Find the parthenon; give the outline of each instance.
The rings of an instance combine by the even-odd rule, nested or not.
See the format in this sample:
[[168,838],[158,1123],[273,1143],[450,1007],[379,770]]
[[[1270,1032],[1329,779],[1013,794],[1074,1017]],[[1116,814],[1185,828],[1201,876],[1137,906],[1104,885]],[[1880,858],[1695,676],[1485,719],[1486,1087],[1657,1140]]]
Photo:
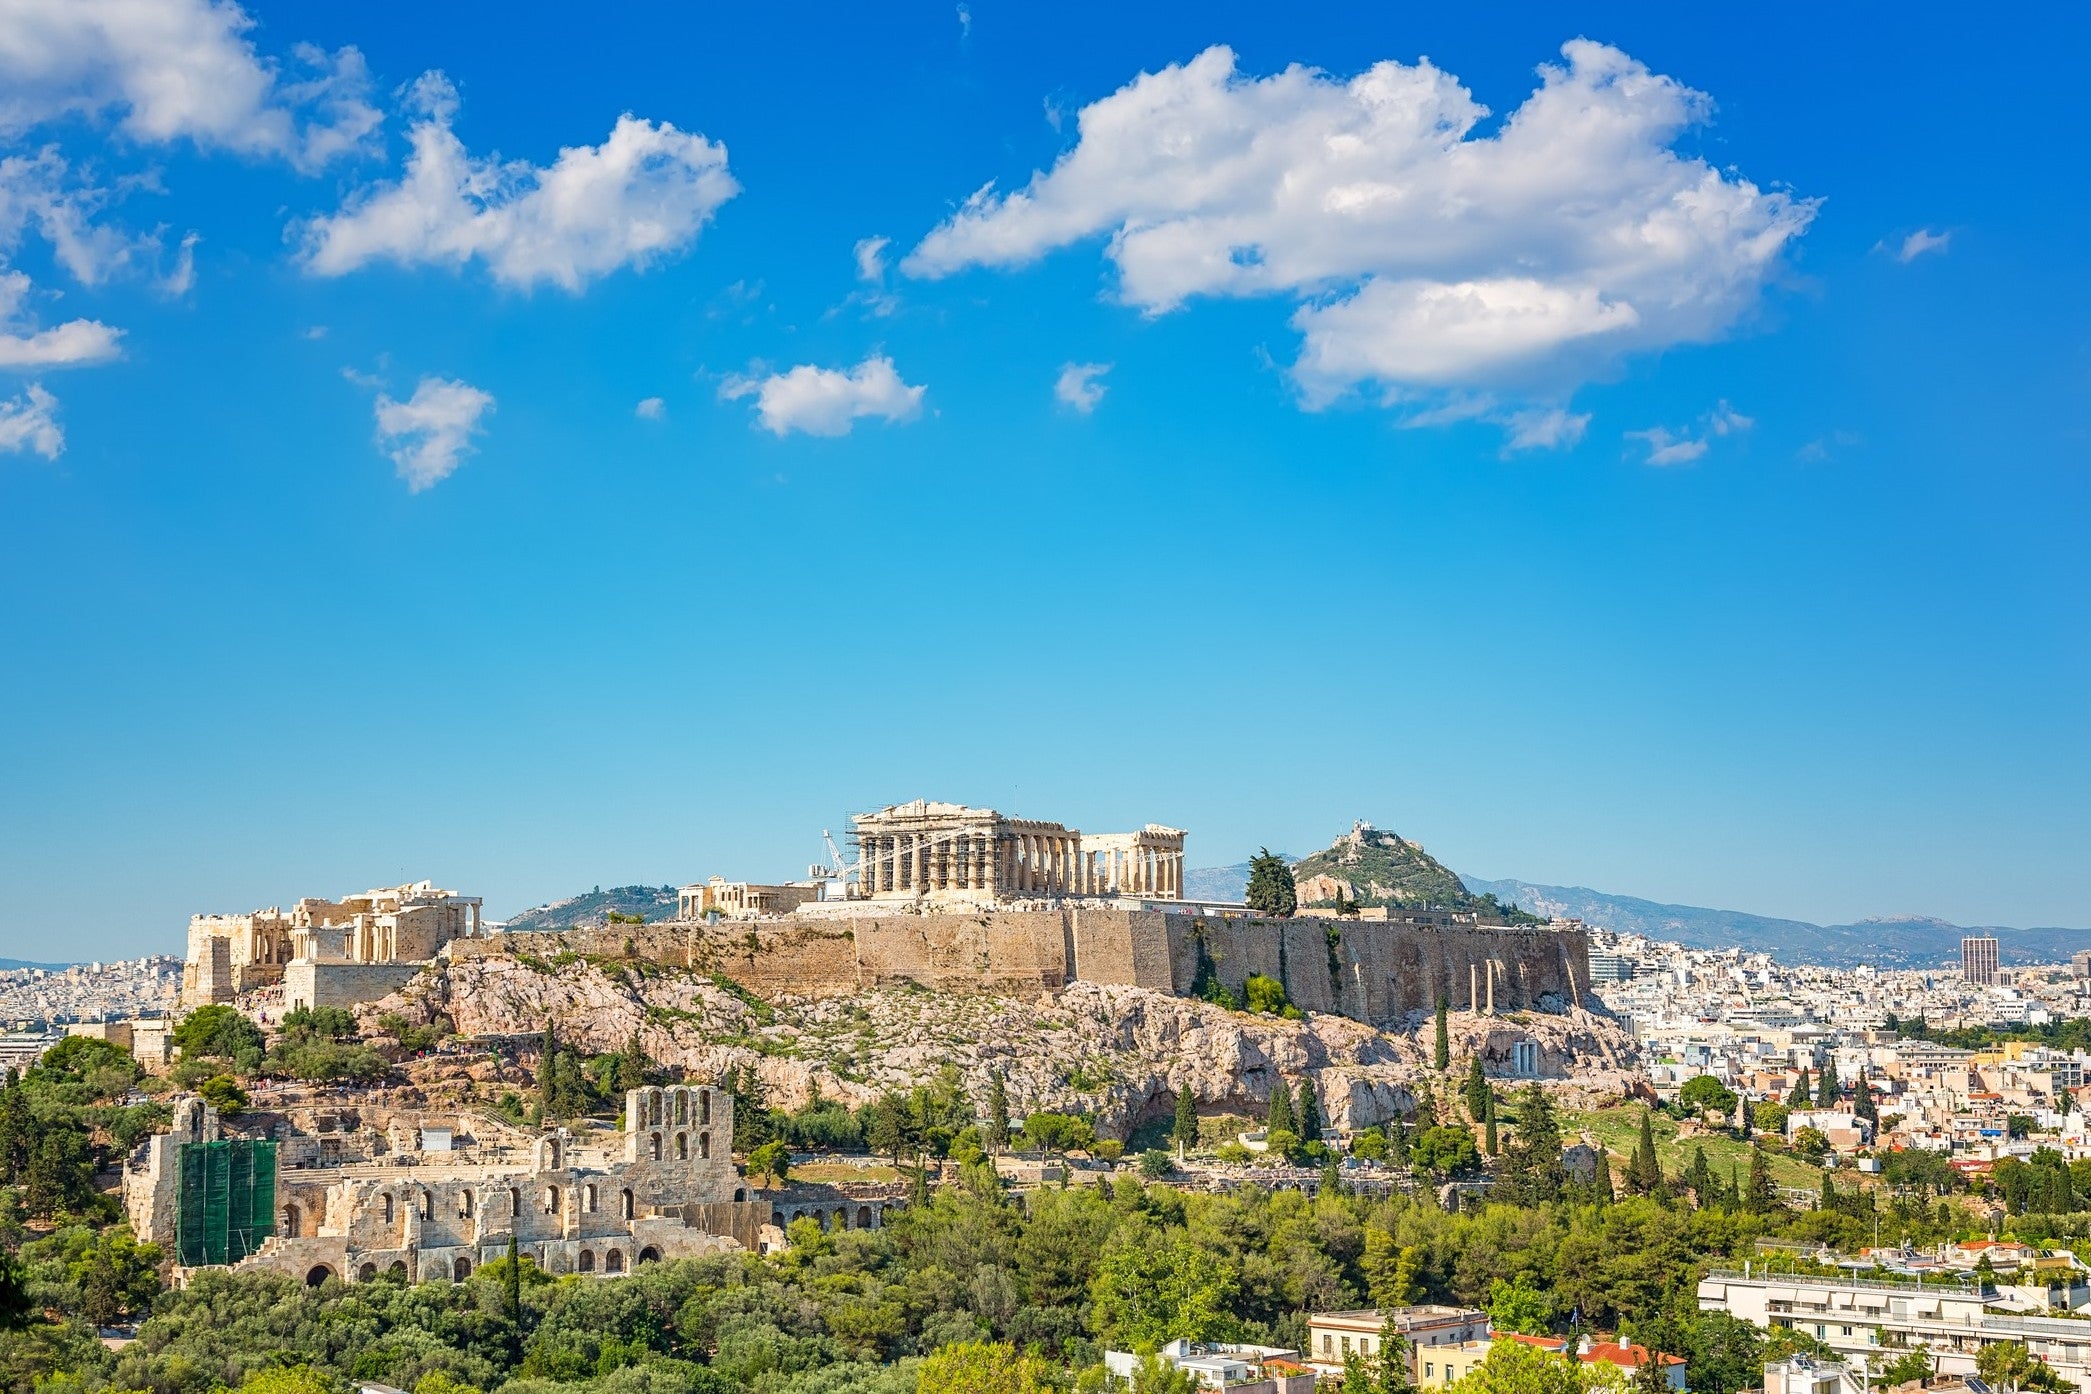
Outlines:
[[940,900],[985,902],[1076,897],[1125,897],[1182,900],[1185,831],[1151,823],[1131,833],[1086,835],[1059,823],[1008,817],[993,810],[920,799],[852,817],[859,869],[851,897],[875,900]]

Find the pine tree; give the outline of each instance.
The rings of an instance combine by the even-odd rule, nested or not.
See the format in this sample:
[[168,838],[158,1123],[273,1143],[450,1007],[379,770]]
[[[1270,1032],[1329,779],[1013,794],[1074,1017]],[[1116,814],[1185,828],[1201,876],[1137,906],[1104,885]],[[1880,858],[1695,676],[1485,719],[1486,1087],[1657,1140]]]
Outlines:
[[1008,1147],[1011,1131],[1005,1080],[1001,1071],[994,1071],[990,1077],[987,1111],[983,1137],[987,1150],[993,1154],[999,1154]]
[[1198,1124],[1195,1095],[1187,1083],[1181,1088],[1177,1097],[1174,1124],[1172,1130],[1172,1138],[1181,1153],[1196,1145],[1198,1138]]
[[1795,1083],[1786,1100],[1789,1108],[1807,1109],[1813,1105],[1813,1097],[1809,1082],[1809,1072],[1804,1067],[1799,1073]]
[[1825,1109],[1836,1108],[1840,1100],[1840,1088],[1837,1078],[1834,1059],[1824,1065],[1819,1075],[1816,1096],[1816,1106]]
[[1537,1205],[1560,1197],[1567,1180],[1559,1128],[1549,1100],[1539,1085],[1533,1084],[1518,1092],[1515,1102],[1515,1129],[1502,1149],[1494,1192],[1514,1204]]
[[1251,859],[1249,880],[1244,899],[1248,907],[1262,914],[1280,918],[1292,917],[1297,907],[1297,891],[1292,871],[1283,858],[1270,853],[1266,847]]
[[1291,1103],[1290,1091],[1281,1079],[1275,1083],[1271,1093],[1266,1123],[1267,1129],[1273,1132],[1280,1130],[1297,1134]]
[[1448,1068],[1450,1058],[1448,1008],[1448,1000],[1441,995],[1436,1006],[1434,1058],[1434,1068],[1442,1072]]
[[1298,1087],[1293,1113],[1295,1126],[1294,1130],[1304,1143],[1318,1141],[1324,1128],[1324,1119],[1313,1080],[1303,1076]]

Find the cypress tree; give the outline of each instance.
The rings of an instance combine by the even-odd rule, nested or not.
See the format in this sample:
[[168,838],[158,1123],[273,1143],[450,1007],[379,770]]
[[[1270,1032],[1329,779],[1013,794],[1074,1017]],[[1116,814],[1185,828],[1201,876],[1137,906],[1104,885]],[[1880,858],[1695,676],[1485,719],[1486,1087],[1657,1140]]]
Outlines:
[[1832,1211],[1836,1208],[1838,1196],[1834,1185],[1833,1176],[1829,1170],[1825,1170],[1823,1174],[1821,1188],[1817,1206],[1818,1211]]
[[1653,1136],[1651,1115],[1644,1106],[1640,1122],[1639,1138],[1627,1171],[1627,1187],[1636,1194],[1656,1195],[1663,1185],[1663,1175]]
[[1448,1000],[1441,995],[1437,1002],[1435,1024],[1434,1068],[1442,1072],[1449,1067],[1450,1054],[1449,1043]]
[[1787,1107],[1805,1109],[1813,1104],[1813,1097],[1809,1082],[1809,1071],[1804,1068],[1799,1072],[1796,1082],[1786,1098]]
[[1198,1126],[1195,1096],[1187,1083],[1181,1088],[1177,1097],[1172,1137],[1181,1152],[1195,1145],[1198,1139]]
[[540,1046],[540,1057],[537,1065],[536,1080],[540,1101],[541,1116],[548,1119],[554,1116],[558,1046],[554,1025],[548,1020],[543,1030]]
[[1485,1153],[1492,1158],[1500,1153],[1497,1113],[1492,1092],[1484,1105],[1484,1121],[1485,1127],[1483,1144]]
[[507,1269],[504,1275],[504,1293],[510,1327],[510,1338],[513,1360],[520,1362],[522,1349],[522,1311],[519,1249],[516,1235],[511,1228],[507,1246]]
[[990,1153],[999,1153],[1007,1148],[1010,1138],[1010,1123],[1005,1082],[1002,1072],[996,1071],[990,1076],[987,1117],[983,1138]]
[[1777,1208],[1777,1194],[1769,1173],[1767,1161],[1762,1150],[1753,1148],[1747,1189],[1742,1199],[1742,1208],[1751,1213],[1764,1214],[1770,1213]]
[[1855,1095],[1854,1114],[1877,1128],[1879,1121],[1879,1112],[1870,1080],[1862,1066],[1854,1085]]
[[1683,1178],[1685,1186],[1691,1191],[1696,1207],[1706,1209],[1718,1199],[1717,1185],[1702,1146],[1695,1146],[1692,1159]]
[[1840,1088],[1837,1078],[1834,1059],[1824,1065],[1819,1075],[1816,1096],[1816,1103],[1818,1107],[1826,1109],[1836,1108],[1840,1099]]
[[1463,1095],[1470,1119],[1477,1122],[1483,1120],[1491,1090],[1485,1074],[1480,1056],[1478,1052],[1470,1058],[1470,1066],[1463,1088]]
[[1282,1130],[1297,1134],[1291,1103],[1290,1091],[1281,1079],[1274,1085],[1270,1098],[1266,1126],[1271,1131]]
[[1298,1087],[1294,1110],[1295,1130],[1303,1142],[1319,1141],[1324,1125],[1324,1121],[1315,1086],[1311,1077],[1303,1077]]

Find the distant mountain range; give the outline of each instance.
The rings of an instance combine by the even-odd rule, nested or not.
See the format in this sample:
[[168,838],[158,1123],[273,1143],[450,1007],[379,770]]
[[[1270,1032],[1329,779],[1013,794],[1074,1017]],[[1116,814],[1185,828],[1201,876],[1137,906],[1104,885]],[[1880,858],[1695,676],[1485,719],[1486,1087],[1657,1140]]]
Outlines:
[[10,971],[36,969],[51,971],[59,971],[75,965],[70,964],[30,961],[8,958],[0,958],[0,971]]
[[1884,967],[1919,967],[1958,962],[1961,938],[1969,933],[1997,936],[2003,962],[2064,962],[2078,949],[2091,948],[2091,930],[2054,927],[1962,926],[1928,916],[1886,916],[1848,924],[1824,925],[1726,910],[1661,903],[1579,887],[1551,886],[1514,879],[1461,878],[1474,894],[1489,893],[1534,913],[1572,917],[1620,933],[1639,934],[1702,948],[1740,947],[1767,952],[1785,962],[1848,965],[1868,963]]
[[[1828,926],[1737,911],[1663,903],[1581,887],[1562,887],[1514,879],[1491,880],[1461,875],[1465,890],[1473,895],[1492,894],[1501,902],[1539,915],[1568,917],[1621,934],[1636,934],[1698,948],[1741,948],[1769,953],[1785,963],[1817,963],[1832,966],[1926,967],[1958,962],[1960,939],[1968,933],[1994,934],[2004,962],[2062,962],[2078,949],[2091,948],[2091,928],[1962,926],[1931,917],[1893,916]],[[1245,893],[1249,869],[1246,863],[1186,871],[1186,893],[1192,899],[1239,901]]]

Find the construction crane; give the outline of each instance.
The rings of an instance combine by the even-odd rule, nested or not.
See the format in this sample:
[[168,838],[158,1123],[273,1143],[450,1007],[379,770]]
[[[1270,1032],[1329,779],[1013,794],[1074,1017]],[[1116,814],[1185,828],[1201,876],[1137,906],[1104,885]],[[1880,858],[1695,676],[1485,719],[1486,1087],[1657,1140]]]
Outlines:
[[809,866],[807,878],[823,882],[822,899],[843,899],[847,897],[850,874],[849,864],[829,830],[824,828],[821,834],[829,855],[829,863]]

